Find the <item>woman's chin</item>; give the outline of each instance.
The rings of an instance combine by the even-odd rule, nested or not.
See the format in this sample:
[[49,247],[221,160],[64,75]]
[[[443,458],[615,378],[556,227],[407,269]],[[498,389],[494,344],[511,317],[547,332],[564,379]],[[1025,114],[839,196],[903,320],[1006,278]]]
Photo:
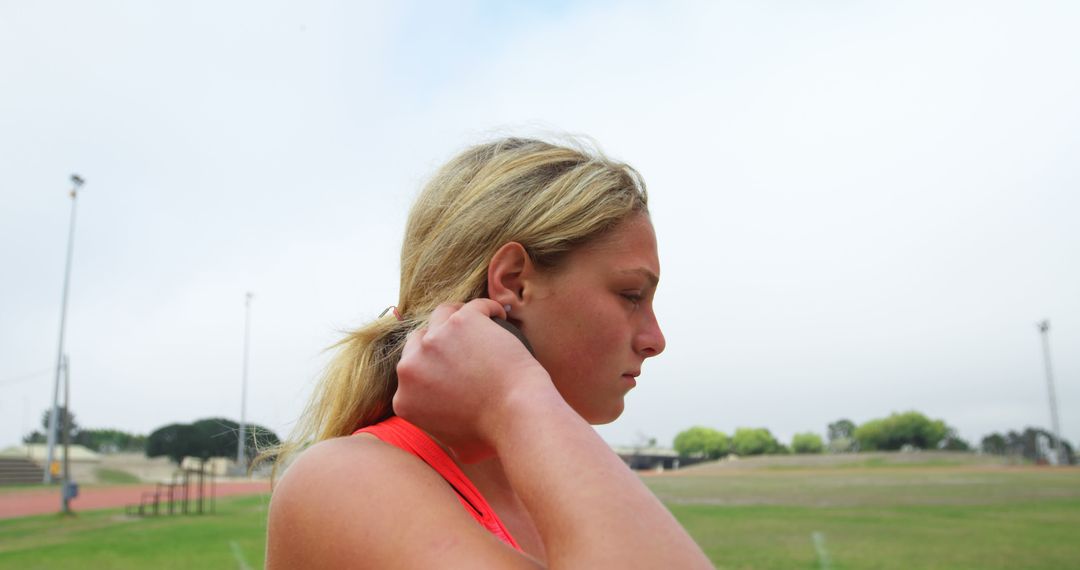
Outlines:
[[591,425],[603,425],[611,423],[618,419],[624,411],[624,402],[620,398],[617,404],[608,409],[602,410],[594,410],[587,414],[582,414],[579,410],[579,414]]

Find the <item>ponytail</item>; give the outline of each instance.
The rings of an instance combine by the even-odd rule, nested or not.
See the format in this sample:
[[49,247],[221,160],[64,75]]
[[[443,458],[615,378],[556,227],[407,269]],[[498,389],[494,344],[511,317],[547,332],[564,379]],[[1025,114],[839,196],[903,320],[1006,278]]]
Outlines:
[[336,437],[350,435],[357,429],[380,422],[394,415],[391,402],[397,387],[396,366],[407,336],[415,323],[410,320],[399,321],[392,316],[379,318],[353,331],[329,349],[336,351],[289,440],[260,454],[255,463],[274,458],[273,476],[286,461],[309,444]]

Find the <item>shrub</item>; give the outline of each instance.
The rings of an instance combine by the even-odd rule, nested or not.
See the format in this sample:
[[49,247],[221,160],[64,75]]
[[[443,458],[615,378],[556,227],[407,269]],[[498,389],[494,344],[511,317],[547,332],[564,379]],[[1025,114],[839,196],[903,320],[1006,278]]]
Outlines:
[[791,448],[794,453],[822,453],[824,450],[824,442],[820,436],[811,432],[807,432],[794,435],[792,441]]
[[769,430],[765,428],[738,428],[735,433],[732,439],[732,448],[735,453],[741,456],[745,456],[765,454],[771,454],[780,452],[783,448],[773,436]]
[[942,420],[931,420],[919,412],[912,411],[900,414],[895,413],[885,418],[871,420],[855,428],[854,436],[861,450],[865,451],[886,450],[898,450],[907,445],[922,449],[936,449],[949,433],[949,429]]
[[730,452],[730,440],[727,435],[714,429],[700,426],[695,426],[683,431],[676,435],[673,444],[676,451],[682,456],[691,456],[702,455],[710,459],[716,459],[725,455]]

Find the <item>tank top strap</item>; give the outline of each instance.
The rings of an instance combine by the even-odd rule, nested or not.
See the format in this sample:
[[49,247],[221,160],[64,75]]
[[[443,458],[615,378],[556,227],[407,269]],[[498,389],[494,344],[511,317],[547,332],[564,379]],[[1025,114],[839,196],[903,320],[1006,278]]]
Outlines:
[[476,487],[446,452],[426,433],[406,420],[394,416],[377,424],[358,429],[353,434],[367,433],[373,435],[382,441],[417,456],[439,474],[454,490],[463,506],[484,528],[509,545],[520,551],[521,549]]

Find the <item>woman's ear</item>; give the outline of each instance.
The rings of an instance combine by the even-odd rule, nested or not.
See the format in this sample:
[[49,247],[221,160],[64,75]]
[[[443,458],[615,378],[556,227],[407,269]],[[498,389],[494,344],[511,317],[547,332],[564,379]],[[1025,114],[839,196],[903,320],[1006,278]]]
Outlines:
[[496,252],[489,263],[487,281],[488,297],[505,306],[517,307],[522,300],[526,277],[531,272],[532,264],[527,252],[521,244],[516,242],[509,242],[500,247]]

